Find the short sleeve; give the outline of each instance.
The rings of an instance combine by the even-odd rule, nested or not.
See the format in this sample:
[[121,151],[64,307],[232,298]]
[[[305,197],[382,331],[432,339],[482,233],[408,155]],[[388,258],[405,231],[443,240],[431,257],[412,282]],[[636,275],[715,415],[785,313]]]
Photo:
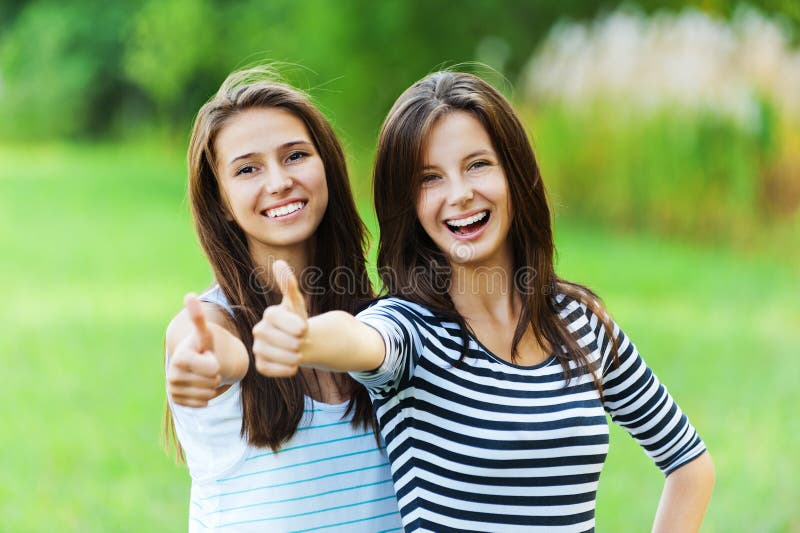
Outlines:
[[602,380],[604,399],[604,407],[614,422],[624,428],[643,448],[665,475],[696,458],[705,451],[706,447],[694,428],[664,386],[640,356],[635,346],[613,320],[613,333],[618,345],[618,365],[614,365],[611,350],[612,344],[596,317],[592,316],[590,320],[597,335],[597,345],[601,352],[603,373]]
[[[167,398],[178,438],[184,451],[188,467],[193,481],[206,481],[220,475],[242,460],[247,446],[247,441],[241,437],[242,417],[240,382],[236,382],[220,395],[210,400],[206,407],[196,408],[175,404],[167,391]],[[201,301],[215,304],[221,307],[233,318],[233,311],[220,287],[216,285],[198,297]],[[169,355],[165,356],[165,372]]]
[[232,384],[225,392],[209,401],[207,407],[195,408],[176,404],[167,396],[178,438],[185,454],[186,460],[192,479],[196,481],[206,481],[222,474],[240,461],[246,452],[247,442],[241,435],[242,419],[240,397],[240,382]]
[[415,304],[394,298],[380,300],[356,316],[358,320],[375,329],[381,336],[384,342],[386,352],[382,364],[376,370],[365,372],[351,372],[352,377],[366,386],[374,397],[384,397],[390,395],[410,380],[423,347],[421,331],[423,316],[423,310]]

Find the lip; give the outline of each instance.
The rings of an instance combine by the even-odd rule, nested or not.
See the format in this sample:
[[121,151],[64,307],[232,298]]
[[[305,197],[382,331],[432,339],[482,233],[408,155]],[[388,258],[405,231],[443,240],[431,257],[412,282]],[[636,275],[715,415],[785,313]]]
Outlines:
[[[279,222],[292,220],[304,212],[305,209],[308,205],[308,200],[300,198],[291,198],[286,200],[274,203],[262,209],[259,213],[264,217],[271,221]],[[268,211],[298,202],[304,203],[303,207],[289,214],[276,217],[269,217],[267,214]]]
[[491,215],[491,210],[487,208],[482,208],[480,209],[476,209],[472,211],[462,214],[456,216],[450,217],[444,219],[445,225],[448,221],[459,220],[470,217],[476,214],[486,211]]
[[460,235],[453,232],[448,227],[446,222],[444,222],[445,229],[450,235],[452,237],[461,242],[467,242],[479,239],[491,222],[492,213],[490,209],[483,208],[485,209],[478,209],[462,215],[445,219],[447,221],[458,220],[470,217],[478,213],[486,211],[487,213],[486,223],[476,231],[472,233],[464,235]]

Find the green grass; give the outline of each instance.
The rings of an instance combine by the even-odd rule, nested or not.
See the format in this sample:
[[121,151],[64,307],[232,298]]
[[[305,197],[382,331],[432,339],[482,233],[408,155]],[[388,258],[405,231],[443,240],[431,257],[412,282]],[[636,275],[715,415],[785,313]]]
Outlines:
[[[164,391],[162,362],[164,328],[187,292],[208,286],[212,277],[191,229],[185,197],[185,174],[180,148],[129,144],[98,146],[85,145],[0,148],[0,247],[2,251],[0,357],[6,378],[0,396],[4,409],[0,448],[0,531],[175,531],[187,528],[189,474],[165,455],[159,443]],[[703,531],[796,531],[800,526],[800,490],[795,478],[800,469],[800,436],[796,422],[800,309],[797,303],[800,275],[795,268],[754,252],[747,254],[712,245],[693,245],[642,234],[619,234],[593,226],[559,220],[557,235],[560,273],[595,289],[699,430],[715,458],[718,482]],[[636,532],[649,529],[664,478],[632,440],[614,427],[610,455],[600,482],[597,531]]]

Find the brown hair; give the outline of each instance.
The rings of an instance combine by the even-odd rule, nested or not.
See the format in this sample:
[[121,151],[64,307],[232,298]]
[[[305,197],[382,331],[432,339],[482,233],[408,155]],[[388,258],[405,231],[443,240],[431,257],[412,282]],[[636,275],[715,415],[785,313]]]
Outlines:
[[[567,381],[578,372],[589,371],[601,396],[603,391],[586,354],[559,315],[560,308],[555,298],[559,292],[586,304],[602,323],[609,338],[614,339],[612,325],[598,297],[586,287],[559,278],[554,271],[554,248],[549,205],[535,156],[523,126],[505,98],[487,82],[471,74],[452,72],[436,72],[415,83],[400,96],[390,111],[381,129],[374,168],[374,202],[381,233],[378,254],[378,264],[385,290],[389,296],[400,296],[419,303],[460,324],[462,340],[462,361],[467,349],[467,324],[456,309],[445,287],[449,287],[450,269],[445,255],[425,232],[416,216],[415,202],[419,195],[424,144],[428,135],[438,119],[450,112],[465,111],[480,121],[491,139],[507,178],[513,213],[509,236],[512,248],[515,274],[533,270],[522,288],[520,276],[514,275],[515,286],[523,298],[522,311],[514,333],[512,348],[512,361],[516,358],[518,345],[529,325],[541,346],[553,345]],[[612,352],[616,362],[618,349],[614,341]],[[575,361],[577,369],[570,368],[570,361]],[[566,347],[565,353],[555,347]]]
[[[199,111],[195,120],[188,149],[189,195],[194,224],[201,245],[212,267],[216,280],[232,307],[234,325],[249,354],[250,366],[241,383],[242,423],[241,434],[254,446],[268,446],[275,451],[295,433],[304,411],[304,395],[309,389],[301,374],[288,378],[270,378],[257,373],[254,362],[252,329],[261,318],[266,307],[280,302],[280,294],[272,287],[263,287],[250,254],[244,232],[236,223],[227,219],[225,203],[220,193],[214,147],[216,136],[233,117],[245,110],[255,108],[280,108],[291,113],[304,123],[324,165],[329,198],[323,218],[309,242],[309,276],[300,275],[301,286],[311,295],[309,315],[337,309],[355,313],[372,295],[364,257],[365,229],[358,215],[349,184],[344,152],[329,122],[301,91],[274,79],[275,75],[267,66],[234,72],[229,75],[216,94]],[[375,419],[366,389],[346,374],[341,374],[340,391],[351,396],[347,413],[353,412],[353,426],[376,429]],[[334,290],[327,282],[343,269],[354,278],[353,291]]]

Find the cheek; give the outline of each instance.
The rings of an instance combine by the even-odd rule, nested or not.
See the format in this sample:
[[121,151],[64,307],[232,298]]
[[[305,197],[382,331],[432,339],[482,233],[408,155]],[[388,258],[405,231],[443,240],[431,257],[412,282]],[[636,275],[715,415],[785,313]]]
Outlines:
[[240,184],[239,186],[231,188],[227,191],[228,197],[228,204],[234,214],[242,214],[252,209],[257,205],[258,199],[257,188],[244,184]]
[[503,174],[502,176],[500,176],[494,189],[493,195],[498,206],[503,207],[504,208],[509,219],[513,216],[513,204],[512,199],[506,178]]
[[329,197],[328,188],[324,167],[320,161],[319,164],[310,165],[305,170],[302,177],[303,186],[305,187],[309,194],[313,196],[322,206],[327,206],[328,198]]
[[223,183],[219,183],[218,185],[221,203],[221,207],[225,214],[226,220],[233,221],[236,219],[237,209],[237,198],[233,195],[230,187]]
[[435,218],[436,214],[433,200],[430,194],[420,193],[417,200],[415,208],[417,217],[423,228],[430,232],[435,224]]
[[327,207],[329,199],[329,194],[327,182],[324,174],[316,181],[313,193],[315,197],[316,197],[321,208],[324,211]]

